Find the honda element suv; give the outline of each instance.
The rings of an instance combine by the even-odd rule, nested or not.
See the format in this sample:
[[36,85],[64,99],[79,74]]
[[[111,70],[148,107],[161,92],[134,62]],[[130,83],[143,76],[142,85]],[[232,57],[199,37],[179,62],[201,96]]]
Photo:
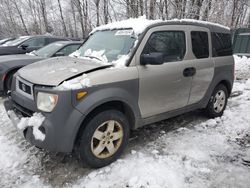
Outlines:
[[227,104],[227,100],[231,92],[234,78],[234,60],[232,54],[230,30],[221,25],[191,20],[156,21],[139,18],[101,26],[93,30],[83,45],[69,57],[56,57],[31,64],[19,70],[13,77],[11,94],[4,104],[7,112],[13,123],[23,132],[24,136],[32,145],[52,151],[63,152],[76,151],[84,163],[94,168],[105,166],[119,158],[128,142],[130,131],[142,126],[175,116],[197,109],[203,109],[209,117],[213,118],[221,116]]

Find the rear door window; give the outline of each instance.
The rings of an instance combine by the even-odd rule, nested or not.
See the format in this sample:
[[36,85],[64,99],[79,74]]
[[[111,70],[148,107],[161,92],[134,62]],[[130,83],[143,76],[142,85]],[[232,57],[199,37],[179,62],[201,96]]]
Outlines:
[[146,44],[142,53],[143,54],[158,53],[162,53],[164,57],[164,62],[178,61],[182,60],[184,57],[186,50],[185,33],[182,31],[158,31],[153,33],[152,33]]
[[192,50],[196,58],[199,59],[204,58],[208,58],[209,56],[209,47],[208,38],[208,34],[207,32],[199,31],[191,31],[192,48]]

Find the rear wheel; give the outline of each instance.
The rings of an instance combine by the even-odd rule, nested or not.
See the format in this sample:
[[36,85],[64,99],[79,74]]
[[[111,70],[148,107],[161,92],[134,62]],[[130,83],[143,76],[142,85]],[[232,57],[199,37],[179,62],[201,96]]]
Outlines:
[[116,110],[106,110],[108,111],[101,112],[91,119],[87,124],[82,134],[81,133],[78,149],[82,162],[93,168],[99,168],[107,165],[113,162],[120,157],[127,144],[129,137],[129,124],[124,114]]
[[214,90],[212,95],[206,108],[206,113],[209,117],[213,118],[222,116],[223,113],[226,107],[228,98],[228,91],[226,87],[224,85],[220,84]]

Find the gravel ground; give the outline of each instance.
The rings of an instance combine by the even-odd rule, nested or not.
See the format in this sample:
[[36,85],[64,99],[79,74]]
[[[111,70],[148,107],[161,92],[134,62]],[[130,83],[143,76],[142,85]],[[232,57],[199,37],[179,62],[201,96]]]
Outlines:
[[207,119],[200,110],[189,113],[144,127],[132,132],[130,143],[122,157],[116,162],[106,167],[96,170],[86,168],[82,167],[77,157],[73,154],[52,153],[35,148],[25,141],[8,119],[4,110],[2,103],[4,99],[0,99],[0,187],[103,187],[204,187],[249,187],[250,183],[250,82],[250,59],[242,58],[235,57],[236,61],[236,81],[234,87],[234,91],[229,101],[227,109],[222,117],[211,120]]

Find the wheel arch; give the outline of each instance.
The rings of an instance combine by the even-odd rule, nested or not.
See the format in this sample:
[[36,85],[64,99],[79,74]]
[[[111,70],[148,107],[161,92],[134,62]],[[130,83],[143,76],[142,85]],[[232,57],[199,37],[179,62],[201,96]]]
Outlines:
[[230,96],[232,89],[232,85],[228,80],[224,79],[225,80],[221,80],[216,86],[216,87],[221,84],[225,86],[227,89],[229,97]]
[[8,70],[5,74],[5,79],[3,81],[3,90],[5,91],[7,87],[7,86],[6,83],[7,85],[7,80],[8,80],[10,75],[15,73],[16,72],[21,68],[23,67],[21,66],[16,66],[18,67],[14,67]]
[[120,100],[116,99],[118,100],[113,100],[102,102],[102,103],[95,106],[89,111],[81,122],[76,134],[74,142],[74,145],[76,145],[78,140],[80,136],[84,130],[87,123],[89,121],[96,115],[101,112],[107,110],[111,110],[111,109],[120,111],[121,112],[127,117],[129,124],[130,127],[129,128],[130,130],[136,128],[136,120],[137,122],[136,114],[131,106],[127,103],[121,100]]

